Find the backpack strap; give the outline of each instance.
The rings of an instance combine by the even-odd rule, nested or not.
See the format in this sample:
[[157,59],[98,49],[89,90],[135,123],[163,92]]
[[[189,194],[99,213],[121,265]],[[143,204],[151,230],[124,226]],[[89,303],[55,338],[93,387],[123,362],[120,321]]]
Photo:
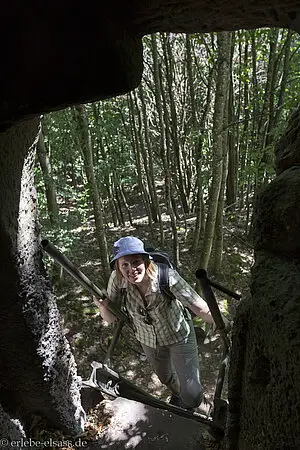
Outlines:
[[133,322],[132,318],[129,313],[127,306],[127,293],[126,288],[120,288],[120,308],[123,313],[127,316],[130,328],[131,327],[135,332],[135,326]]
[[[168,298],[169,302],[177,298],[175,296],[170,290],[169,283],[169,267],[167,264],[163,263],[159,263],[155,262],[158,268],[158,279],[160,288],[163,294]],[[185,319],[188,321],[192,318],[191,317],[190,313],[186,307],[181,304],[183,303],[180,302]]]
[[156,264],[158,268],[158,278],[160,290],[167,296],[169,300],[173,300],[175,297],[170,290],[169,285],[169,267],[167,264],[163,263],[156,262]]

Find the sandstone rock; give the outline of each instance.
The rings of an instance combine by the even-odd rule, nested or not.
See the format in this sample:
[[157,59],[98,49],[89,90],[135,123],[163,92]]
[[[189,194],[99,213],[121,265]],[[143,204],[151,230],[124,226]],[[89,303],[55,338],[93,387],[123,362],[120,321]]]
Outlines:
[[286,170],[269,184],[257,197],[254,214],[253,231],[253,241],[255,250],[266,250],[282,256],[300,258],[300,166],[295,166]]
[[199,422],[193,420],[178,416],[167,411],[158,409],[130,400],[123,398],[118,398],[112,401],[106,400],[105,409],[111,417],[110,424],[102,438],[90,446],[88,450],[103,448],[120,449],[166,450],[203,450],[207,447],[205,447],[202,433],[208,428]]
[[294,166],[300,166],[300,108],[292,115],[287,128],[284,134],[278,142],[275,149],[275,157],[276,171],[277,175],[281,174],[285,170]]

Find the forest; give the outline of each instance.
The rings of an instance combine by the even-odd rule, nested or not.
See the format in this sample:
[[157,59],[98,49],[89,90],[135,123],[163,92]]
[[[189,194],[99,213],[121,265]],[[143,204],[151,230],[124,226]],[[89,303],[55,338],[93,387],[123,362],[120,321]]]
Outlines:
[[[209,275],[246,296],[253,257],[251,238],[252,212],[256,194],[275,177],[274,147],[293,111],[299,104],[300,81],[299,64],[299,35],[291,30],[273,28],[202,34],[183,34],[161,33],[144,37],[144,69],[142,83],[132,92],[114,98],[87,104],[79,104],[44,116],[38,145],[35,172],[41,234],[52,242],[101,288],[105,288],[111,270],[109,264],[112,243],[122,236],[133,235],[143,239],[147,245],[167,251],[185,278],[195,285],[196,268],[206,268]],[[88,376],[90,362],[105,355],[111,331],[102,324],[89,295],[65,275],[45,255],[45,262],[52,280],[68,338],[71,343],[81,375]],[[128,339],[117,351],[115,364],[130,377],[144,384],[146,377],[149,389],[159,393],[150,373],[140,375],[135,371],[136,363],[129,364],[128,353],[133,351],[142,358],[135,343]],[[223,312],[233,319],[236,303],[219,296]],[[211,378],[214,362],[204,368],[204,382],[209,392],[215,382]]]

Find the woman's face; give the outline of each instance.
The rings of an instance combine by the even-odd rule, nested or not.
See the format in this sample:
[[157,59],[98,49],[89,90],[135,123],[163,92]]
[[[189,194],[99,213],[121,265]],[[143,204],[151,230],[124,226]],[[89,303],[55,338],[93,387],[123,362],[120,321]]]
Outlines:
[[145,262],[140,254],[135,255],[131,255],[120,257],[118,260],[118,265],[123,277],[131,283],[134,284],[141,283],[143,280],[146,273],[146,269]]

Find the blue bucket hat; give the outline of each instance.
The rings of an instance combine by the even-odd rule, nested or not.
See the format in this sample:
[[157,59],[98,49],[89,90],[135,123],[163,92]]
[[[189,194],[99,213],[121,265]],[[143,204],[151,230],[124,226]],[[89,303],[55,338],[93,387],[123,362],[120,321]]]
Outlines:
[[113,244],[113,253],[114,257],[113,258],[110,262],[111,267],[113,267],[116,260],[123,256],[125,256],[133,254],[143,254],[148,256],[149,258],[150,254],[145,251],[143,242],[139,239],[135,237],[129,236],[121,238]]

